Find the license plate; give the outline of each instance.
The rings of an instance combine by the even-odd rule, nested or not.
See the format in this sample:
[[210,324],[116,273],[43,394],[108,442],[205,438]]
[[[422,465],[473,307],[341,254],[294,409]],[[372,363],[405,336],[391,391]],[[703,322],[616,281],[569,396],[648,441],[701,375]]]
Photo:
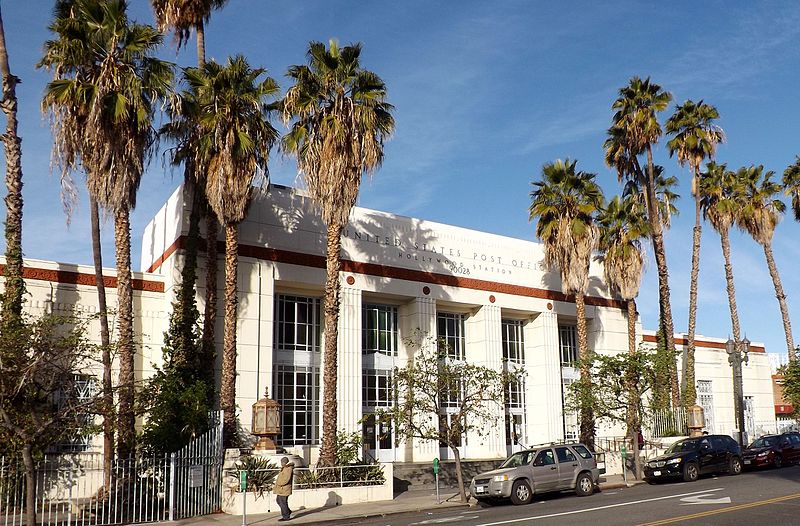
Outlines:
[[751,460],[744,460],[744,464],[751,464]]
[[485,487],[487,486],[476,486],[476,493],[485,493],[487,488]]
[[657,470],[653,472],[654,477],[655,476],[659,476],[661,475],[661,471],[659,470]]

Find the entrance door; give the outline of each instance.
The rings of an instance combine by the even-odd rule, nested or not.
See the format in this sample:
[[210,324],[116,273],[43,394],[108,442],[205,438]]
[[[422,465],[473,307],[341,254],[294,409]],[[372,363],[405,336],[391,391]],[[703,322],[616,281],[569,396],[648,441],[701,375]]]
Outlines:
[[383,462],[390,462],[395,460],[394,435],[393,428],[391,420],[386,417],[382,418],[377,417],[373,412],[365,415],[362,421],[362,430],[364,446],[367,454],[376,460]]

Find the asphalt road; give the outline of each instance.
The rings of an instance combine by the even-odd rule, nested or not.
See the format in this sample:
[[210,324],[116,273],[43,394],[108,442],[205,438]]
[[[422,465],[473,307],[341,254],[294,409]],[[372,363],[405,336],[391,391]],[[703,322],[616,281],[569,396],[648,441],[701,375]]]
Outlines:
[[762,525],[775,526],[800,524],[800,466],[791,466],[782,469],[746,472],[738,476],[704,476],[694,483],[673,482],[654,485],[640,484],[632,487],[606,491],[582,498],[566,493],[537,497],[527,506],[501,505],[397,515],[339,523],[372,526],[415,526],[447,524],[474,526],[577,525],[590,524],[594,526],[657,526],[679,524],[706,525]]

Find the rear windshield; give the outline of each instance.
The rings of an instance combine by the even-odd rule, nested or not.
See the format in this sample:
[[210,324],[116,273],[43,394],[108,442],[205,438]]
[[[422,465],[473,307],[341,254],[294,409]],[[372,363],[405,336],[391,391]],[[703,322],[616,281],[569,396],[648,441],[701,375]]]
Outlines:
[[582,458],[587,459],[587,460],[592,458],[592,454],[585,446],[581,445],[574,445],[573,448]]
[[500,468],[512,468],[528,464],[532,461],[533,457],[534,451],[521,451],[512,455],[508,458],[501,464]]

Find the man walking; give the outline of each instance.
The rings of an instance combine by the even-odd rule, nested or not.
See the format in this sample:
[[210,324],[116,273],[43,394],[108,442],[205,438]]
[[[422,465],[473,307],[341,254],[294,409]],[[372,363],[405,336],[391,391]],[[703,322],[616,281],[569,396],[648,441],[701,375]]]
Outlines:
[[293,476],[293,472],[294,464],[288,461],[287,457],[281,458],[281,468],[276,478],[274,492],[276,496],[276,500],[281,510],[282,518],[278,521],[286,521],[290,520],[291,511],[288,505],[288,497],[292,494]]

